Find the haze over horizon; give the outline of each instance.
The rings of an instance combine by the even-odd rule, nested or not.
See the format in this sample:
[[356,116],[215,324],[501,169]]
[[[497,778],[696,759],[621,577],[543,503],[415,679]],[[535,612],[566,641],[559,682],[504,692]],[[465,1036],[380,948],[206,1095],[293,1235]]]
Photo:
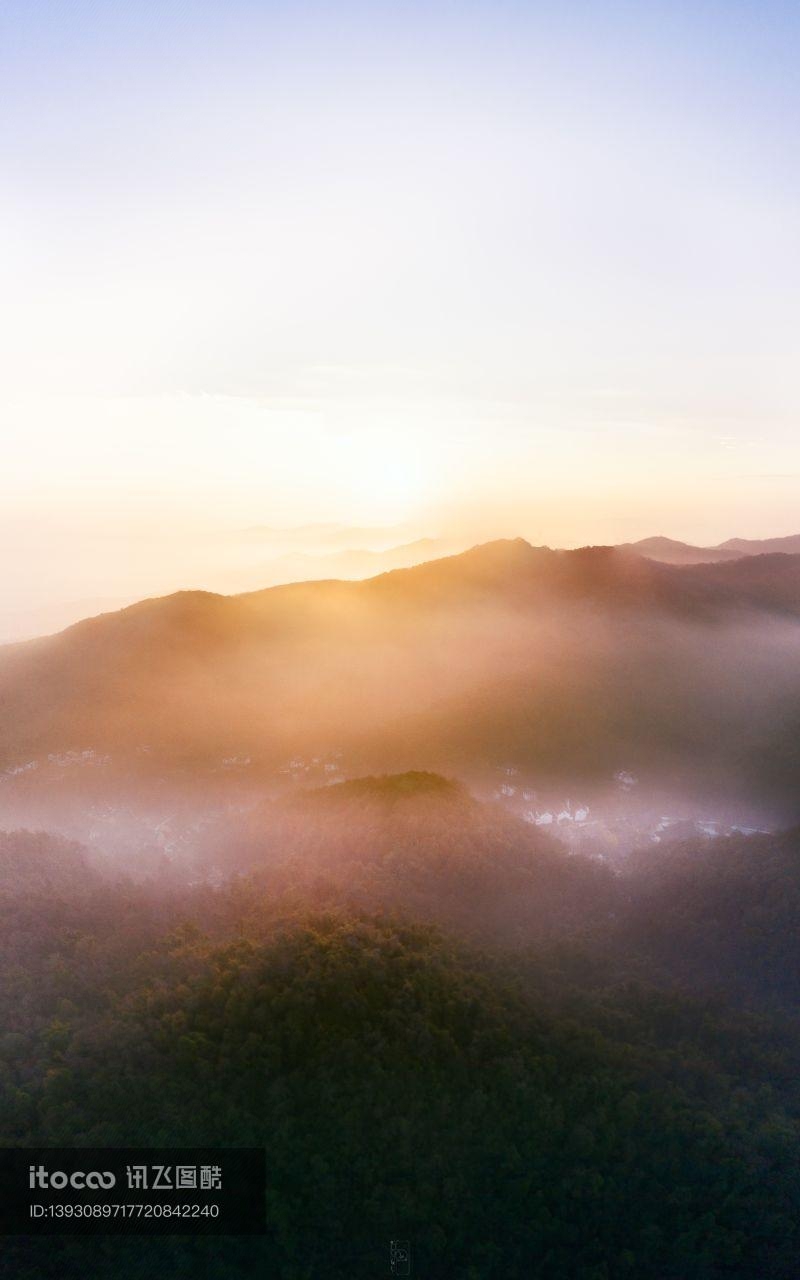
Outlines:
[[[94,538],[76,539],[72,565],[78,576],[72,584],[64,558],[58,561],[61,576],[54,590],[55,577],[37,574],[23,600],[5,597],[0,609],[0,645],[54,633],[86,618],[124,608],[143,599],[172,595],[175,591],[197,590],[230,596],[297,582],[325,579],[359,580],[449,556],[485,543],[523,537],[517,533],[469,536],[468,526],[456,527],[449,536],[429,536],[411,524],[362,527],[319,522],[285,528],[267,526],[217,531],[215,535],[195,529],[177,535],[172,550],[177,553],[165,569],[151,557],[161,532],[150,528],[135,541],[107,538],[100,545],[111,557],[99,576]],[[616,545],[668,563],[689,564],[768,551],[800,554],[800,533],[764,539],[734,538],[702,547],[660,534]],[[578,546],[614,545],[593,539]],[[528,538],[524,541],[546,547],[553,544]]]
[[0,65],[8,127],[0,138],[3,464],[0,476],[0,575],[5,589],[0,635],[49,609],[132,599],[185,587],[222,589],[244,575],[257,586],[261,551],[236,541],[239,530],[318,523],[403,527],[395,546],[433,537],[460,546],[516,534],[548,546],[628,542],[659,533],[698,544],[795,533],[800,450],[798,184],[791,136],[800,105],[796,74],[800,17],[785,4],[654,4],[637,13],[607,3],[455,6],[246,3],[12,3],[0,14]]

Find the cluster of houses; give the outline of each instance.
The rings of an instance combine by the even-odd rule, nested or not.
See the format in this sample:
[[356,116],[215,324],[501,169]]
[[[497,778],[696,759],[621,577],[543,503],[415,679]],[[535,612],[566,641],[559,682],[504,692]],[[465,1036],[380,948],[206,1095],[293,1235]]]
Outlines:
[[83,750],[71,750],[64,752],[49,753],[47,759],[49,763],[61,768],[77,765],[93,764],[98,765],[108,765],[111,761],[111,755],[98,753],[93,748]]
[[[518,769],[512,764],[499,769],[500,779],[492,798],[505,804],[529,824],[559,832],[559,838],[573,851],[605,859],[619,857],[632,849],[650,843],[723,836],[734,834],[752,834],[764,828],[737,825],[719,818],[702,815],[667,816],[643,801],[641,791],[627,803],[621,805],[610,796],[608,809],[601,800],[593,813],[587,804],[574,804],[569,800],[561,804],[537,804],[537,792],[521,784]],[[629,770],[619,770],[612,776],[613,792],[627,796],[639,787],[639,779]]]
[[519,771],[514,765],[502,767],[501,772],[505,779],[494,791],[494,799],[502,801],[516,801],[528,806],[522,810],[521,815],[525,821],[538,826],[560,825],[569,823],[582,825],[587,823],[590,818],[589,806],[579,805],[573,808],[571,801],[567,800],[561,809],[536,808],[537,792],[529,787],[520,786],[509,780],[518,776]]
[[39,763],[36,759],[28,762],[8,767],[0,772],[0,778],[11,778],[28,772],[37,770],[39,767]]
[[99,766],[107,765],[112,761],[109,754],[99,753],[92,749],[49,752],[45,760],[41,761],[36,759],[10,766],[0,771],[0,780],[12,778],[29,773],[34,772],[47,765],[63,768],[88,765]]
[[285,777],[289,777],[294,781],[313,781],[315,777],[328,784],[342,781],[344,777],[341,761],[342,757],[342,752],[336,752],[321,756],[314,756],[306,760],[299,757],[294,757],[278,770],[279,774]]
[[557,812],[547,809],[543,810],[529,809],[523,811],[522,816],[524,820],[537,826],[561,825],[566,823],[585,824],[589,821],[590,811],[587,806],[579,806],[573,810],[568,799],[564,808]]

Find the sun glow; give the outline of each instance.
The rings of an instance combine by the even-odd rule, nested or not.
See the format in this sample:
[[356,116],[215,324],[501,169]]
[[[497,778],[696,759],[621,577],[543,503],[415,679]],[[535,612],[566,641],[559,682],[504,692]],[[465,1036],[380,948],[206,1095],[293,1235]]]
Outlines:
[[555,6],[512,6],[499,24],[492,6],[398,7],[369,19],[345,2],[309,23],[271,5],[214,6],[199,24],[179,5],[160,7],[152,58],[131,50],[149,28],[138,6],[106,6],[100,34],[96,4],[49,5],[47,50],[23,15],[38,6],[10,6],[12,37],[0,43],[0,73],[15,128],[0,143],[3,382],[0,386],[0,564],[8,607],[216,582],[219,540],[248,525],[295,526],[317,521],[410,526],[406,538],[454,533],[474,541],[510,533],[557,545],[637,539],[658,531],[701,543],[795,531],[799,439],[797,193],[790,128],[797,91],[792,42],[774,42],[769,24],[741,16],[743,44],[737,57],[720,56],[718,22],[642,6],[640,17],[576,25]]

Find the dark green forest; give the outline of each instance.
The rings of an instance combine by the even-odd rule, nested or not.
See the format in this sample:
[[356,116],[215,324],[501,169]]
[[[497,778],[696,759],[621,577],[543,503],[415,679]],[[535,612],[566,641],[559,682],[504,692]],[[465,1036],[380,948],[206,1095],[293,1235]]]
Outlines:
[[[792,1280],[800,1247],[800,937],[800,832],[649,847],[618,871],[568,854],[553,841],[433,774],[362,780],[264,806],[210,836],[186,874],[131,881],[59,837],[23,831],[0,837],[0,931],[3,971],[0,1141],[7,1146],[259,1146],[267,1150],[269,1233],[260,1239],[63,1237],[7,1240],[1,1267],[16,1280],[63,1277],[263,1277],[278,1280],[361,1280],[388,1273],[389,1239],[411,1240],[415,1274],[428,1280],[616,1280],[617,1276],[658,1280]],[[222,865],[226,876],[214,888],[197,868]]]

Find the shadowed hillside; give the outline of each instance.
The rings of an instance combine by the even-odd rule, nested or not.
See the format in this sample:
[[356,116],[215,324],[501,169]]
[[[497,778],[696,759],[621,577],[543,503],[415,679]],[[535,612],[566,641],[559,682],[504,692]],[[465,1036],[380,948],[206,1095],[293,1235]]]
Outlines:
[[627,901],[619,920],[619,945],[627,952],[636,951],[651,957],[688,990],[722,991],[760,1005],[776,1003],[800,1008],[800,830],[769,835],[738,836],[708,841],[687,841],[642,851],[628,864],[621,888]]
[[87,621],[56,636],[0,650],[0,754],[8,768],[55,751],[89,747],[123,756],[146,744],[160,769],[242,753],[273,762],[295,752],[346,749],[362,771],[424,767],[450,771],[513,756],[550,777],[609,779],[615,770],[632,768],[654,781],[739,794],[743,785],[789,806],[794,795],[795,727],[800,725],[800,557],[777,555],[677,568],[604,547],[556,553],[518,540],[481,546],[467,553],[361,582],[306,583],[235,597],[186,592]]
[[[707,851],[660,847],[617,882],[615,913],[596,909],[604,890],[585,864],[537,837],[526,847],[517,831],[442,778],[417,774],[366,779],[302,796],[282,808],[288,827],[310,821],[284,864],[290,876],[234,878],[215,889],[91,878],[87,894],[80,851],[42,836],[11,835],[1,844],[7,891],[0,895],[3,1047],[0,1141],[7,1145],[255,1145],[268,1150],[267,1236],[227,1242],[148,1237],[7,1241],[5,1263],[22,1280],[90,1274],[98,1280],[139,1280],[143,1273],[231,1277],[321,1275],[337,1280],[374,1276],[392,1231],[413,1240],[416,1262],[437,1278],[573,1280],[614,1275],[632,1280],[793,1280],[796,1260],[800,1042],[791,1016],[755,1014],[692,996],[691,985],[734,975],[732,956],[751,962],[768,938],[750,936],[758,920],[777,929],[775,956],[798,936],[796,893],[779,902],[778,884],[794,858],[796,839],[710,844]],[[547,905],[550,933],[529,929],[530,950],[472,950],[462,936],[474,930],[460,903],[479,914],[509,887]],[[595,892],[594,933],[574,937],[575,878]],[[422,922],[438,897],[449,936]],[[50,891],[29,895],[30,869],[38,867]],[[328,910],[319,910],[326,876],[337,892]],[[387,915],[387,888],[407,887]],[[347,901],[353,879],[362,906]],[[712,956],[725,943],[722,970]]]

